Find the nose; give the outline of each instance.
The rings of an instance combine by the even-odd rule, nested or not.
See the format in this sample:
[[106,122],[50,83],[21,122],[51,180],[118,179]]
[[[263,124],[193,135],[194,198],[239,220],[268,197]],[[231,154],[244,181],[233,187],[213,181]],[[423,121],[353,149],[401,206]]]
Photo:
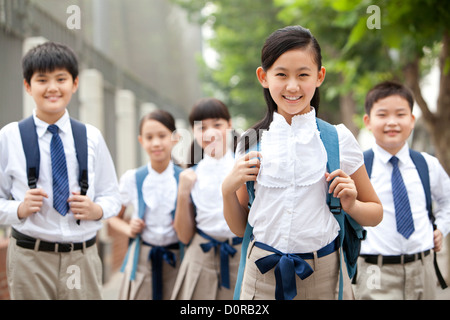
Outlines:
[[288,81],[286,86],[286,90],[293,92],[297,91],[299,87],[299,85],[297,79],[293,78],[290,78]]
[[47,90],[51,92],[56,91],[57,91],[58,87],[57,86],[57,82],[55,80],[51,80],[49,81],[48,82],[48,86]]

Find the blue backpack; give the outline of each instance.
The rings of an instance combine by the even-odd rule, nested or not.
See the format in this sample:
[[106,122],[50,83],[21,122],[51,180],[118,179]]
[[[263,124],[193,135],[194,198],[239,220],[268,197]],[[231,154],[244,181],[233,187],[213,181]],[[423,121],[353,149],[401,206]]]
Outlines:
[[[361,240],[365,239],[366,231],[352,218],[341,208],[340,200],[331,194],[327,194],[327,203],[330,209],[340,226],[339,237],[340,246],[343,251],[343,256],[348,272],[349,278],[352,279],[356,272],[356,265],[359,254],[361,244]],[[328,172],[332,172],[340,168],[339,149],[339,142],[336,128],[332,125],[320,119],[316,118],[317,125],[321,139],[326,149],[328,158],[327,167]],[[234,295],[235,300],[239,299],[246,259],[248,245],[252,236],[253,228],[247,223],[242,245],[240,265],[239,264],[238,275]],[[342,255],[340,255],[339,294],[338,298],[342,301],[343,295],[343,282]],[[249,197],[249,209],[255,197],[254,190],[254,182],[249,180],[246,184]],[[256,150],[260,149],[259,143],[248,151]]]
[[[148,166],[144,165],[136,170],[135,176],[136,178],[136,184],[138,195],[138,216],[140,219],[144,219],[146,205],[143,196],[142,189],[143,183],[145,179],[148,174]],[[141,236],[142,235],[138,234],[135,239],[130,239],[130,243],[120,271],[123,272],[127,264],[133,242],[136,242],[132,269],[130,277],[130,281],[135,279],[139,256],[141,241]],[[179,166],[174,164],[174,176],[176,180],[177,186],[179,181],[179,175],[183,169]],[[181,256],[183,256],[184,246],[180,241],[180,248]],[[175,202],[175,207],[171,214],[173,219],[175,215],[176,206]]]
[[[37,182],[39,178],[40,160],[40,154],[36,126],[34,122],[33,116],[31,116],[22,120],[18,123],[21,136],[22,144],[26,159],[26,169],[29,188],[33,189],[37,187]],[[89,186],[88,181],[88,156],[87,137],[86,126],[82,123],[70,117],[73,137],[75,143],[76,155],[79,167],[79,175],[80,195],[86,195]],[[80,220],[77,220],[77,224],[80,225]]]
[[[432,203],[430,183],[429,172],[428,166],[426,161],[424,157],[421,153],[411,149],[409,149],[410,156],[417,169],[425,194],[427,211],[434,230],[436,229],[435,220],[432,209]],[[374,155],[373,149],[369,149],[364,152],[364,160],[366,168],[369,178],[371,177]],[[444,289],[448,287],[441,273],[437,263],[437,254],[438,253],[434,252],[434,265],[437,277],[441,286]]]

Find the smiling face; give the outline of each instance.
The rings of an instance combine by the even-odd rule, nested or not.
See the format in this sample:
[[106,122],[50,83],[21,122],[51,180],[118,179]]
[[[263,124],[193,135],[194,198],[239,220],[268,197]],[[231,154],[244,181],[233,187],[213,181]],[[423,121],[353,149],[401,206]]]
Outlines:
[[226,153],[227,147],[227,130],[232,128],[231,122],[221,118],[210,118],[200,121],[195,121],[193,127],[194,137],[197,143],[201,146],[204,151],[208,156],[216,158],[220,158]]
[[325,77],[325,68],[317,66],[313,58],[312,52],[307,49],[293,49],[282,54],[266,72],[261,66],[257,70],[257,75],[260,82],[263,87],[269,89],[271,97],[276,103],[278,113],[284,116],[289,124],[293,116],[306,113],[310,111],[310,103],[317,87],[321,85]]
[[374,103],[369,115],[366,114],[363,119],[366,126],[373,134],[377,144],[387,151],[394,155],[403,147],[414,128],[415,122],[415,118],[407,100],[398,95],[393,95],[379,100]]
[[51,72],[35,72],[32,76],[29,83],[24,79],[24,85],[28,94],[33,97],[36,104],[36,116],[40,119],[50,124],[54,123],[64,114],[73,94],[77,91],[78,85],[78,77],[74,80],[69,72],[64,69],[56,69]]
[[165,168],[170,161],[172,149],[178,141],[172,134],[172,133],[167,127],[157,120],[149,119],[142,123],[141,132],[138,139],[142,147],[147,153],[154,168],[158,168],[161,166]]

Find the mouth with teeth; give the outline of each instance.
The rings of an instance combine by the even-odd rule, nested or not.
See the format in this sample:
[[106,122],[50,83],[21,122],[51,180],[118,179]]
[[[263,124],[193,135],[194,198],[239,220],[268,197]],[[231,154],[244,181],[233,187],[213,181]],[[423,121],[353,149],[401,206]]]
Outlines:
[[295,102],[301,99],[304,96],[288,96],[284,95],[283,98],[289,101]]

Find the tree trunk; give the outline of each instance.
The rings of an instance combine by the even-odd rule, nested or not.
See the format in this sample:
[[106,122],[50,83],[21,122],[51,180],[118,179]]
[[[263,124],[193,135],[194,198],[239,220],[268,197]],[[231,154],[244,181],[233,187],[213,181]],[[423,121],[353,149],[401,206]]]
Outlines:
[[341,120],[344,125],[352,132],[355,137],[357,137],[359,133],[359,129],[357,125],[355,123],[353,119],[353,118],[356,113],[356,102],[353,97],[353,93],[351,91],[346,94],[340,96],[340,110]]
[[427,104],[423,98],[419,83],[420,79],[419,64],[419,57],[404,66],[404,72],[406,85],[411,88],[415,96],[415,99],[422,112],[422,116],[426,125],[427,129],[430,134],[431,142],[435,148],[436,156],[448,174],[450,174],[450,150],[449,146],[450,138],[450,72],[445,70],[445,65],[448,58],[449,60],[449,50],[450,38],[448,32],[445,32],[442,43],[442,47],[440,55],[440,73],[439,94],[437,102],[437,109],[436,113],[432,113],[429,109]]

